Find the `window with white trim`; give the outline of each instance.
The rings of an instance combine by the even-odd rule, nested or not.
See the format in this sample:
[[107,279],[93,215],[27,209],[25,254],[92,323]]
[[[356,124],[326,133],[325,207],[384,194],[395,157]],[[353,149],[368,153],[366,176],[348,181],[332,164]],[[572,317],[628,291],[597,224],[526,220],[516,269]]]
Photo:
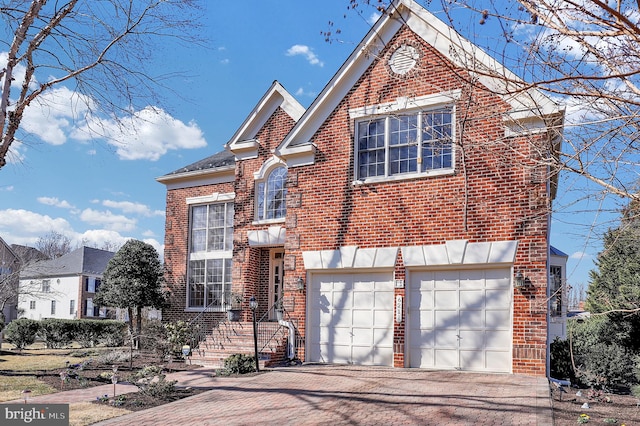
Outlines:
[[31,310],[35,310],[36,308],[36,302],[35,300],[31,300],[29,303],[29,309]]
[[70,300],[69,309],[69,313],[70,315],[74,315],[76,313],[75,308],[75,300]]
[[453,114],[451,106],[437,109],[398,114],[361,120],[356,123],[356,179],[363,180],[370,178],[383,178],[414,174],[426,174],[438,170],[453,170]]
[[256,182],[256,220],[284,219],[286,215],[286,198],[287,190],[286,186],[287,170],[285,166],[278,166],[269,172],[265,180]]
[[55,315],[56,311],[56,302],[57,301],[53,300],[51,302],[51,315]]
[[222,202],[203,205],[195,205],[191,206],[189,263],[188,277],[187,308],[202,308],[223,309],[231,290],[231,275],[233,240],[233,225],[234,207],[232,202]]
[[549,299],[551,315],[554,316],[561,316],[562,314],[563,295],[562,276],[562,266],[552,265],[550,268],[550,273],[551,289],[550,293],[551,295]]
[[50,291],[50,280],[46,279],[47,280],[42,280],[42,282],[41,291],[44,293],[49,293]]

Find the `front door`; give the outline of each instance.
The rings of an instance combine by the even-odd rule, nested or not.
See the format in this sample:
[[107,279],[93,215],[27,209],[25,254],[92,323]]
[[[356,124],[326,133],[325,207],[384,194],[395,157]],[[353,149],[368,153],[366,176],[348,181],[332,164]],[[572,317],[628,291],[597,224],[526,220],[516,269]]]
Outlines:
[[[280,301],[283,295],[284,269],[284,249],[274,249],[270,251],[270,261],[269,294],[269,309],[279,301]],[[270,310],[270,319],[276,320],[275,310]]]

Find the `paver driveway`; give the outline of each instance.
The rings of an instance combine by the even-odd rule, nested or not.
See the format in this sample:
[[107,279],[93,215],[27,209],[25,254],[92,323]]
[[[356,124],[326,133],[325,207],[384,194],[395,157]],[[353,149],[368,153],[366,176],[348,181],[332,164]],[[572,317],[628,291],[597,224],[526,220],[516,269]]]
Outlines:
[[349,424],[376,425],[380,424],[453,425],[552,425],[552,419],[547,379],[517,375],[484,374],[367,367],[324,365],[306,365],[300,367],[282,368],[264,374],[246,377],[212,378],[211,391],[155,408],[99,423],[103,425],[236,425],[263,424],[284,425]]

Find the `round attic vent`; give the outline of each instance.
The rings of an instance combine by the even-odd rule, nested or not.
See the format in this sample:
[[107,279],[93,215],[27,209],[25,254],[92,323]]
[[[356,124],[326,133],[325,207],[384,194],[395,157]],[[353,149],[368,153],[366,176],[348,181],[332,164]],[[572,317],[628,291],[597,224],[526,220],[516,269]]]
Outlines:
[[391,55],[388,62],[390,70],[394,73],[401,76],[406,74],[416,66],[420,57],[418,50],[414,47],[410,45],[402,45],[395,50]]

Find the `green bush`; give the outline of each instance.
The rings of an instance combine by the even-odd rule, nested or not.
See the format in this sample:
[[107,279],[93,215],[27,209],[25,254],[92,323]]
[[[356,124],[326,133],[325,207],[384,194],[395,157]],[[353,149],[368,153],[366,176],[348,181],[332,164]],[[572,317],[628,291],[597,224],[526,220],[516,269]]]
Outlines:
[[47,348],[61,348],[70,345],[74,338],[76,327],[76,320],[52,319],[44,319],[39,322],[39,329],[37,335],[39,337],[44,341]]
[[619,324],[612,324],[609,318],[605,316],[597,316],[583,322],[570,323],[570,330],[576,368],[576,380],[582,384],[597,389],[611,389],[618,386],[629,387],[638,382],[633,368],[629,367],[636,365],[637,353],[620,343],[625,334],[625,330],[620,328]]
[[164,326],[166,330],[166,334],[167,340],[170,346],[170,349],[174,356],[182,357],[182,347],[185,345],[193,346],[194,336],[194,332],[197,331],[197,326],[193,326],[184,321],[178,321],[176,322],[166,323]]
[[550,367],[551,377],[559,379],[566,379],[575,384],[576,379],[571,360],[570,345],[568,340],[563,340],[558,337],[550,344]]
[[24,319],[18,319],[13,321],[8,324],[4,332],[7,341],[11,343],[21,350],[27,346],[33,344],[36,338],[37,333],[39,329],[39,321],[28,319],[22,318]]
[[256,370],[255,358],[251,356],[243,354],[235,354],[230,356],[224,360],[224,369],[218,372],[221,375],[244,374],[255,372]]
[[125,339],[127,332],[127,326],[125,322],[113,320],[102,320],[98,321],[99,325],[98,342],[108,347],[120,347],[124,345]]
[[130,381],[136,385],[142,393],[158,399],[167,400],[175,391],[175,385],[177,381],[167,381],[166,376],[163,372],[162,368],[157,366],[147,366],[130,376]]

